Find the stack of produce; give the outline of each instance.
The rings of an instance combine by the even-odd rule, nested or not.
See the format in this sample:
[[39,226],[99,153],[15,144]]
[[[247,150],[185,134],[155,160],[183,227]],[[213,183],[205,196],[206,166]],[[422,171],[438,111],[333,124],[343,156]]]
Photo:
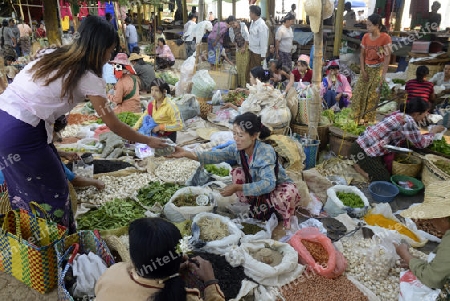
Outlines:
[[[131,127],[133,127],[139,119],[140,118],[139,115],[131,112],[123,112],[121,113],[116,114],[116,115],[119,120],[125,123]],[[104,123],[102,119],[97,119],[96,117],[95,122],[96,122],[100,124]]]
[[174,183],[184,183],[193,175],[200,164],[196,161],[191,160],[187,159],[177,159],[175,160],[167,160],[162,163],[156,168],[155,173],[157,177],[161,180],[165,182]]
[[244,92],[230,91],[226,97],[224,98],[224,102],[227,103],[231,103],[236,106],[240,106],[245,99],[246,98],[246,94]]
[[344,205],[344,206],[354,208],[361,208],[365,206],[365,205],[361,197],[353,193],[339,192],[336,193],[336,194],[339,199],[341,200]]
[[207,242],[212,241],[220,240],[230,235],[228,228],[228,226],[219,219],[215,218],[203,217],[197,223],[200,229],[200,239]]
[[429,147],[429,149],[433,151],[441,154],[450,157],[450,146],[446,141],[444,136],[441,140],[435,140]]
[[138,192],[137,197],[141,204],[147,207],[150,207],[158,203],[163,206],[167,203],[175,192],[181,188],[181,186],[169,183],[162,183],[155,181],[141,188]]

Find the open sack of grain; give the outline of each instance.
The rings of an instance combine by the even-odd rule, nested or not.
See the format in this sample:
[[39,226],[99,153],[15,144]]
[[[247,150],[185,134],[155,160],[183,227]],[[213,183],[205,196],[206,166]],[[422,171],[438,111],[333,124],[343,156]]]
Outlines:
[[298,254],[289,244],[283,243],[269,239],[255,241],[246,243],[242,243],[239,247],[235,246],[225,254],[227,261],[233,266],[238,266],[242,265],[247,276],[262,285],[270,286],[287,284],[300,276],[304,270],[304,266],[298,264]]
[[229,218],[216,214],[203,212],[194,217],[192,227],[192,243],[195,249],[219,255],[223,255],[229,251],[234,246],[238,245],[243,233],[236,224],[232,222]]

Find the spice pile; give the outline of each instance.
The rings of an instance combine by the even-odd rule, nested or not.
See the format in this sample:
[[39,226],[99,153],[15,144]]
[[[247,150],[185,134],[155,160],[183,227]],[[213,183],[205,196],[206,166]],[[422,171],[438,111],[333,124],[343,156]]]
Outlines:
[[369,300],[353,283],[344,276],[340,276],[335,279],[330,279],[311,273],[304,273],[301,277],[282,287],[281,292],[286,301],[308,300],[309,301],[334,300],[359,301],[364,301]]
[[228,226],[219,219],[215,218],[204,217],[199,219],[197,223],[200,229],[200,239],[206,241],[211,241],[220,240],[230,235],[229,231]]
[[369,214],[364,217],[365,222],[369,225],[372,226],[379,226],[388,229],[395,230],[401,234],[407,236],[417,242],[421,242],[420,241],[419,237],[410,230],[404,225],[403,224],[391,219],[389,219],[384,216],[380,214]]
[[197,196],[192,194],[185,194],[179,196],[174,199],[173,204],[178,207],[189,206],[195,206],[197,205],[196,200]]
[[317,263],[323,266],[327,264],[329,259],[329,256],[327,252],[323,246],[319,243],[306,240],[301,240],[302,243],[314,259],[316,263]]
[[282,261],[283,255],[279,252],[270,248],[263,248],[252,254],[251,254],[253,258],[261,262],[269,265],[273,267],[275,267],[279,265]]
[[241,230],[243,231],[245,235],[254,235],[263,229],[257,225],[243,222],[241,224],[244,228]]

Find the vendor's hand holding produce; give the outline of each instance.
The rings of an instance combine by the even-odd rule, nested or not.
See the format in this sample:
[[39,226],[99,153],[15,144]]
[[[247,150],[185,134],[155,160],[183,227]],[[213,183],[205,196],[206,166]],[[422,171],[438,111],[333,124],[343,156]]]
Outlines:
[[233,184],[226,186],[221,192],[221,194],[223,197],[227,197],[231,196],[238,191],[242,189],[242,186],[238,184]]
[[65,159],[71,161],[75,161],[80,160],[80,158],[77,153],[73,152],[59,152],[60,156]]
[[147,145],[151,147],[152,148],[158,149],[161,148],[165,148],[169,146],[165,140],[160,138],[150,137],[148,137],[148,140]]

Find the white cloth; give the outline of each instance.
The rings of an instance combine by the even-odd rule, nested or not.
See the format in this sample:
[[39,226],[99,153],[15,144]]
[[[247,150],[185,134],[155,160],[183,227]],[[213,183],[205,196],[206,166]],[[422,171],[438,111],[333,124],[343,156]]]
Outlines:
[[188,42],[192,41],[195,37],[194,32],[195,32],[195,28],[197,25],[197,23],[191,20],[189,20],[184,26],[184,32],[183,37],[186,42]]
[[194,29],[195,31],[196,44],[200,44],[202,41],[203,36],[204,36],[207,31],[210,32],[213,30],[213,26],[211,22],[209,21],[203,21],[199,23],[198,23]]
[[279,51],[287,53],[291,53],[292,48],[293,44],[293,40],[294,36],[293,31],[291,27],[287,28],[286,26],[282,25],[278,28],[278,29],[276,33],[275,40],[280,42],[279,47]]
[[133,44],[138,42],[138,37],[136,27],[132,24],[128,24],[126,27],[126,33],[125,33],[127,40],[128,44]]
[[439,86],[443,85],[447,88],[445,89],[450,89],[450,81],[445,81],[445,79],[444,72],[438,72],[440,73],[436,73],[431,79],[430,82],[432,82],[435,86]]
[[91,252],[87,255],[77,255],[73,263],[73,275],[77,280],[76,284],[74,288],[74,297],[93,296],[95,295],[95,286],[97,281],[100,277],[107,269],[107,267],[100,257]]
[[265,58],[267,53],[268,47],[269,30],[263,19],[261,18],[251,22],[249,30],[249,50],[256,54],[260,54],[262,58]]
[[[16,76],[14,80],[0,96],[0,109],[12,116],[35,127],[44,119],[47,133],[47,142],[51,144],[53,135],[53,125],[56,119],[69,112],[79,103],[84,101],[87,96],[101,96],[106,98],[106,82],[91,71],[87,71],[79,80],[77,87],[73,90],[73,101],[69,102],[67,95],[62,98],[60,96],[63,82],[61,78],[54,81],[47,86],[44,85],[44,80],[33,81],[32,77],[33,75],[28,72],[36,61],[29,64]],[[47,49],[46,53],[53,51]]]
[[[244,22],[240,22],[241,34],[242,36],[245,40],[247,43],[249,40],[249,32],[247,27],[245,23]],[[230,27],[229,30],[229,35],[231,42],[235,43],[235,36],[233,28]]]

